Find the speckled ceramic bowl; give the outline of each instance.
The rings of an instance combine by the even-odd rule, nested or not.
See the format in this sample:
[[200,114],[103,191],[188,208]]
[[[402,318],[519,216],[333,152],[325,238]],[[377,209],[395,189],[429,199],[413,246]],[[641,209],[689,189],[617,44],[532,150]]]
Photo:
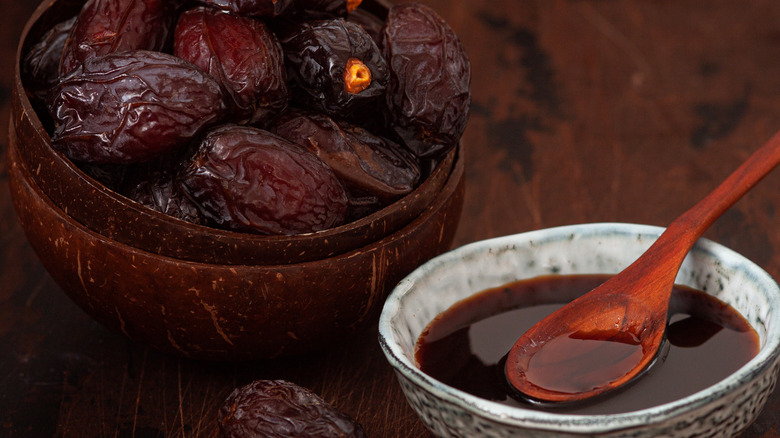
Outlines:
[[741,255],[708,240],[699,241],[686,259],[676,282],[705,291],[730,305],[742,314],[759,334],[760,352],[743,367],[715,385],[673,402],[633,412],[609,415],[571,415],[542,412],[507,406],[481,399],[443,384],[423,373],[414,364],[414,346],[417,338],[431,320],[454,303],[479,291],[519,279],[551,274],[617,273],[640,255],[663,232],[661,228],[642,225],[605,223],[552,228],[478,242],[461,247],[427,262],[399,283],[386,302],[380,318],[380,343],[387,358],[394,369],[410,404],[432,432],[441,437],[545,437],[580,436],[618,437],[686,437],[733,436],[748,426],[758,414],[775,386],[780,367],[780,289],[771,276]]

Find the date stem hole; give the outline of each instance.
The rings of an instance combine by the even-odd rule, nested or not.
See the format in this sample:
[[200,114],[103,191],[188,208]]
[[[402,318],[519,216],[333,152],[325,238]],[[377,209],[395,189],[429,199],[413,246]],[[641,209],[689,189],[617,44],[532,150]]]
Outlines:
[[344,77],[346,91],[352,94],[356,94],[368,88],[371,83],[371,70],[362,62],[355,58],[350,58],[347,62]]

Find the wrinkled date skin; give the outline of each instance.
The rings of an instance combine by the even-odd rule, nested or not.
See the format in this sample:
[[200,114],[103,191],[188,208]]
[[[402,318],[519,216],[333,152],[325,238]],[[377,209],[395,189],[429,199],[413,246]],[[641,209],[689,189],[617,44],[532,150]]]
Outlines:
[[239,15],[255,16],[274,17],[278,16],[285,12],[289,6],[293,4],[295,0],[198,0],[200,3],[235,13]]
[[419,156],[429,158],[441,156],[458,142],[465,128],[471,99],[470,90],[471,67],[465,50],[454,32],[444,20],[430,8],[420,3],[398,4],[391,8],[385,25],[383,51],[391,72],[387,96],[394,129],[409,148]]
[[[343,115],[384,96],[388,78],[388,67],[378,47],[365,30],[358,25],[339,18],[331,20],[320,20],[301,24],[288,32],[280,39],[285,53],[289,77],[294,80],[301,92],[296,95],[302,105],[310,109],[319,110],[331,115]],[[362,76],[347,78],[349,67],[359,68]],[[361,87],[350,90],[350,86],[361,80]]]
[[34,45],[27,52],[21,64],[22,78],[25,82],[25,88],[29,96],[41,102],[45,102],[49,99],[52,88],[56,85],[59,79],[59,66],[66,42],[77,17],[76,16],[55,25]]
[[277,438],[320,438],[324,437],[343,438],[365,438],[365,434],[361,426],[353,419],[346,414],[336,409],[310,390],[284,380],[257,380],[233,391],[224,403],[219,412],[220,438],[247,438],[254,437]]
[[88,59],[110,53],[134,50],[143,50],[160,51],[164,49],[172,30],[180,0],[88,0],[82,8],[72,29],[62,55],[60,75],[66,74]]
[[342,224],[346,218],[348,204],[345,191],[331,169],[312,153],[274,134],[257,128],[229,124],[209,132],[180,176],[182,187],[212,222],[227,229],[265,234],[294,234],[318,231]]
[[306,113],[283,118],[275,129],[279,135],[310,150],[331,167],[345,186],[358,192],[375,196],[386,202],[390,202],[412,191],[420,179],[420,171],[419,164],[415,156],[401,146],[389,140],[379,137],[360,127],[343,122],[337,122],[323,114]]
[[287,105],[288,95],[284,58],[281,47],[273,33],[261,21],[206,7],[197,7],[181,14],[175,29],[174,54],[194,64],[218,79],[236,104],[233,122],[253,124],[273,117]]
[[149,208],[162,213],[191,223],[205,225],[207,222],[196,206],[184,193],[175,178],[175,174],[170,169],[150,170],[143,169],[137,174],[130,173],[119,192],[125,196]]
[[383,38],[384,21],[376,15],[369,11],[363,8],[358,8],[350,13],[347,17],[347,21],[357,24],[363,28],[371,37],[379,47],[381,47]]
[[192,64],[171,55],[148,51],[114,53],[89,60],[64,78],[56,89],[50,111],[56,127],[52,137],[53,146],[73,160],[95,163],[132,163],[146,161],[177,149],[184,145],[206,128],[222,119],[226,110],[223,94],[216,80]]

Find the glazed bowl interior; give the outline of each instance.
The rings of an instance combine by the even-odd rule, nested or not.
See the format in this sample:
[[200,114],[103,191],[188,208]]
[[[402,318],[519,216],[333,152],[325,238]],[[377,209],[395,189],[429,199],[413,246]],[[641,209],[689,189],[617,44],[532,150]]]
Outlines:
[[566,435],[617,433],[622,430],[646,427],[676,420],[709,404],[723,402],[761,375],[770,379],[764,386],[772,387],[776,378],[780,348],[780,290],[776,282],[763,270],[735,252],[705,239],[699,241],[686,259],[677,277],[677,283],[701,290],[728,304],[744,316],[757,333],[760,340],[759,354],[726,379],[702,391],[670,403],[639,411],[609,415],[572,415],[533,411],[486,401],[443,384],[420,371],[414,360],[415,344],[422,331],[431,320],[455,303],[477,292],[521,279],[553,274],[616,274],[645,251],[664,229],[656,227],[628,224],[587,224],[548,229],[472,243],[430,260],[401,281],[387,300],[380,317],[380,343],[388,360],[395,370],[410,402],[432,430],[446,436],[450,426],[443,426],[436,418],[442,415],[441,408],[458,412],[478,423],[486,421],[496,427],[512,430],[534,430]]

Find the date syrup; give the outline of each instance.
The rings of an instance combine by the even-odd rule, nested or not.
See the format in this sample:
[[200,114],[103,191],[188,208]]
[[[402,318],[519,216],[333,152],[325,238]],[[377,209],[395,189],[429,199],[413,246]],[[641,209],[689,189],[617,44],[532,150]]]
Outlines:
[[[672,295],[669,325],[667,329],[668,350],[645,375],[625,388],[579,404],[559,406],[534,404],[517,395],[506,382],[503,368],[505,356],[518,337],[535,323],[567,302],[589,291],[606,280],[607,275],[573,275],[569,276],[548,276],[516,282],[482,292],[457,303],[432,321],[419,338],[416,347],[416,361],[421,370],[444,383],[479,397],[508,405],[573,414],[610,414],[633,411],[673,401],[692,394],[723,379],[750,360],[758,351],[758,335],[737,311],[704,292],[677,285]],[[543,355],[534,358],[531,368],[539,382],[562,390],[580,392],[595,380],[603,379],[605,375],[619,375],[641,356],[641,347],[624,338],[610,342],[586,341],[569,337]],[[575,349],[588,351],[587,359],[573,362],[563,360]],[[589,342],[602,344],[593,349]]]

